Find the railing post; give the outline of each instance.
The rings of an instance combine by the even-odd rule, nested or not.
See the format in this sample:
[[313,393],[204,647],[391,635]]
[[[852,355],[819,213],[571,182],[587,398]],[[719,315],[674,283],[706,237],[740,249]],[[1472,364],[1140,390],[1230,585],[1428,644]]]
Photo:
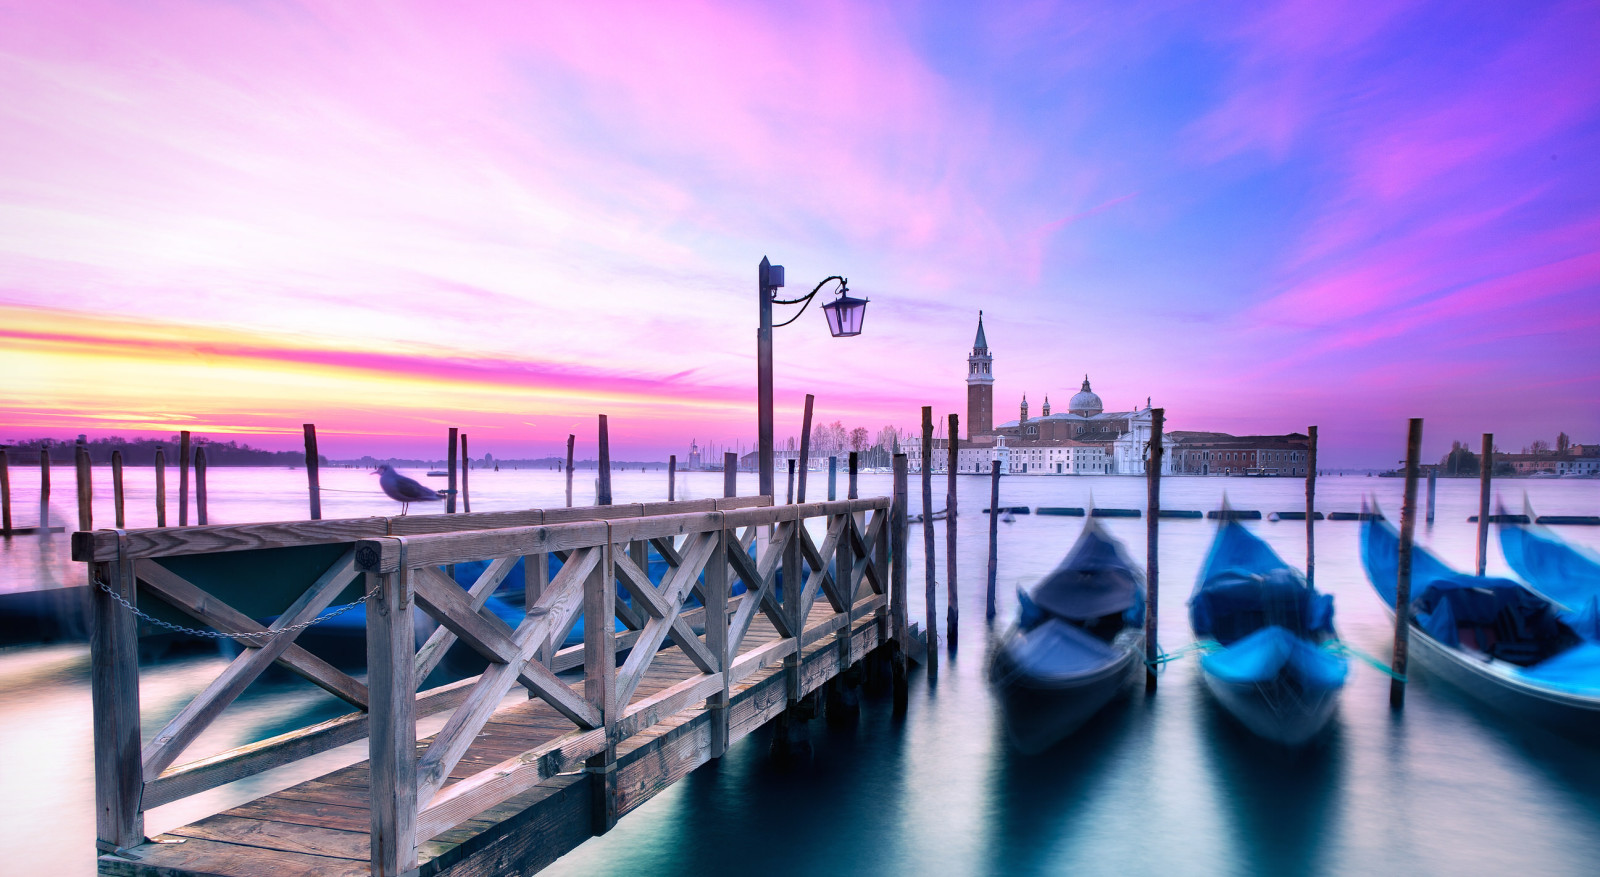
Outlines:
[[891,653],[894,707],[896,714],[903,714],[907,709],[909,692],[906,661],[909,642],[907,564],[908,532],[907,512],[908,492],[908,467],[906,454],[895,454],[892,461],[893,471],[893,502],[889,523],[891,534],[891,554],[890,597],[894,643]]
[[367,661],[368,665],[371,851],[371,870],[374,877],[397,877],[417,868],[416,824],[418,811],[415,693],[416,689],[411,572],[406,565],[405,542],[400,540],[400,568],[392,574],[366,573],[367,590],[377,589],[367,604]]
[[[105,853],[138,845],[144,838],[142,803],[143,784],[140,723],[137,628],[135,617],[99,586],[100,581],[131,604],[136,601],[136,582],[133,560],[124,558],[114,563],[90,563],[89,588],[93,613],[91,640],[91,681],[97,817],[97,848]],[[125,538],[119,533],[119,549]]]
[[780,529],[786,526],[794,528],[784,546],[781,567],[785,598],[783,604],[794,632],[795,647],[793,653],[785,658],[783,663],[786,682],[786,690],[789,709],[793,710],[802,697],[800,672],[803,630],[805,618],[802,614],[802,601],[799,597],[803,576],[799,532],[799,517],[797,512],[790,521],[777,525]]
[[601,559],[584,583],[584,694],[586,702],[602,716],[606,739],[605,750],[587,759],[585,769],[590,776],[591,802],[591,829],[594,835],[605,834],[616,822],[616,724],[618,716],[614,619],[615,615],[614,552],[607,523],[607,542],[602,547]]
[[[731,662],[728,653],[728,628],[727,609],[730,587],[727,554],[730,543],[729,531],[719,523],[716,546],[705,568],[706,611],[704,624],[706,646],[713,656],[715,669],[721,676],[721,692],[707,697],[706,705],[711,717],[711,734],[710,755],[711,759],[720,759],[726,752],[729,740],[729,721],[728,708],[730,687],[728,673]],[[719,521],[725,516],[718,514]]]

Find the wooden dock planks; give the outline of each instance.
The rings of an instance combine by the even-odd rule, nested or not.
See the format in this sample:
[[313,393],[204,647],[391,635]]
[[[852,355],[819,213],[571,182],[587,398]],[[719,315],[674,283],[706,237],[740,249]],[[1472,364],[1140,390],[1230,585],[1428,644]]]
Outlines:
[[[99,859],[100,874],[143,877],[203,874],[221,877],[282,877],[287,873],[369,875],[368,768],[364,761],[159,835],[155,841]],[[581,770],[555,776],[531,790],[419,844],[420,874],[460,877],[538,870],[591,836],[590,789]],[[673,715],[618,743],[617,814],[633,810],[710,758],[712,729],[704,703]],[[446,785],[576,730],[576,725],[539,698],[501,707],[476,738]],[[730,741],[743,737],[781,712],[787,704],[780,662],[771,662],[730,687]],[[698,674],[699,668],[678,649],[669,647],[655,657],[630,700],[634,704]],[[802,690],[813,691],[842,670],[840,648],[831,637],[818,636],[805,647],[801,663]],[[855,660],[880,644],[878,627],[870,612],[857,609],[848,659]],[[777,630],[759,613],[739,649],[742,657],[780,640]],[[835,617],[832,607],[825,600],[811,609],[806,633]]]

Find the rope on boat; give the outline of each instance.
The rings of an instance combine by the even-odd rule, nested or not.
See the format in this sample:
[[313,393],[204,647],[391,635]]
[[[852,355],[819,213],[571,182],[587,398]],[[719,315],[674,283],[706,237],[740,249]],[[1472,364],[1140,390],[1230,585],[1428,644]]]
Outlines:
[[1216,641],[1207,639],[1194,642],[1186,645],[1173,652],[1167,652],[1158,646],[1158,653],[1156,659],[1145,661],[1148,667],[1155,668],[1181,659],[1190,654],[1201,652],[1208,654],[1222,649]]
[[[1403,683],[1407,681],[1406,675],[1395,672],[1380,659],[1350,645],[1340,640],[1335,639],[1323,643],[1318,647],[1334,655],[1361,660],[1380,672]],[[1184,646],[1170,653],[1158,648],[1158,656],[1153,660],[1146,661],[1147,666],[1154,668],[1176,661],[1195,653],[1210,654],[1224,649],[1216,640],[1202,639]]]
[[1350,645],[1340,640],[1329,640],[1319,647],[1336,655],[1356,658],[1368,664],[1377,670],[1402,683],[1407,683],[1407,677],[1403,674],[1396,673],[1380,659]]

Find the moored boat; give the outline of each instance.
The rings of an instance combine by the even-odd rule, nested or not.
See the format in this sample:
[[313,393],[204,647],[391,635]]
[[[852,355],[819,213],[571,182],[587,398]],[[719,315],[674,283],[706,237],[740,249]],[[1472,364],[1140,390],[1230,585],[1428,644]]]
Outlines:
[[1224,517],[1189,601],[1190,624],[1197,638],[1218,648],[1200,659],[1203,682],[1226,711],[1259,736],[1289,746],[1303,745],[1325,727],[1333,714],[1348,673],[1348,660],[1325,646],[1336,644],[1332,596],[1318,593],[1304,577],[1237,521]]
[[[1560,618],[1559,606],[1511,579],[1457,573],[1421,546],[1412,546],[1410,655],[1423,669],[1510,716],[1588,735],[1600,730],[1600,644],[1585,641]],[[1362,530],[1362,556],[1370,582],[1392,612],[1396,603],[1399,534],[1386,520],[1366,520]]]
[[[1600,642],[1600,557],[1593,552],[1565,541],[1547,527],[1537,523],[1523,524],[1502,524],[1498,527],[1502,552],[1509,566],[1533,590],[1559,607],[1561,620],[1587,640]],[[1525,499],[1526,516],[1531,523],[1539,520]]]
[[1009,736],[1016,749],[1037,754],[1078,729],[1125,687],[1128,679],[1143,667],[1144,636],[1142,628],[1145,596],[1143,576],[1116,541],[1110,538],[1092,518],[1062,562],[1029,591],[1020,591],[1019,621],[994,646],[989,657],[988,677],[997,690]]

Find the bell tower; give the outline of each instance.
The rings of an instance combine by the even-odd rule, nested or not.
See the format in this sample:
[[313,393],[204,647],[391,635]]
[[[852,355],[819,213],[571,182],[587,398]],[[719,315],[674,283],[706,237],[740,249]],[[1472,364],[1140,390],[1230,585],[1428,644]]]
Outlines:
[[992,357],[988,349],[982,319],[982,311],[980,311],[978,326],[972,351],[968,358],[967,392],[968,404],[967,416],[968,438],[992,433],[993,392]]

